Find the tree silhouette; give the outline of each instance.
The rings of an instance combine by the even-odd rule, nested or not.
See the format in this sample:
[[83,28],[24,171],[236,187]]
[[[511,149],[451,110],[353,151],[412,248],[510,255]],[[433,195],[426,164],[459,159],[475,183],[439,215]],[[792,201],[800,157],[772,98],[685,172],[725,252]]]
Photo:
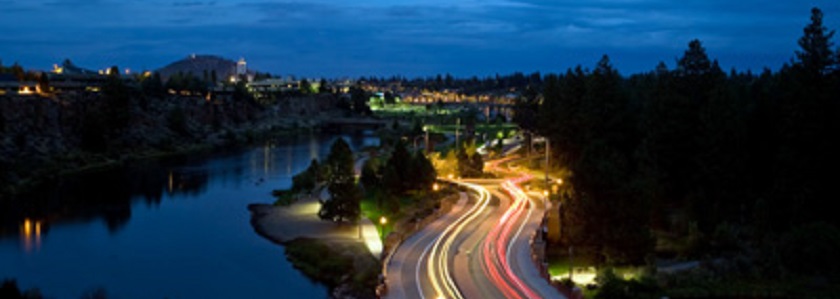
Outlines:
[[818,8],[814,7],[811,11],[810,23],[803,29],[804,35],[797,41],[801,49],[796,51],[796,62],[803,67],[808,74],[815,75],[824,75],[828,73],[833,65],[837,62],[835,53],[832,52],[833,43],[831,39],[836,32],[833,30],[829,31],[823,25],[823,12]]
[[324,166],[328,169],[327,186],[328,190],[331,196],[329,200],[324,201],[318,215],[322,219],[337,222],[351,221],[358,220],[360,215],[360,203],[362,195],[355,182],[353,167],[354,163],[353,154],[348,144],[342,138],[338,138],[333,144]]

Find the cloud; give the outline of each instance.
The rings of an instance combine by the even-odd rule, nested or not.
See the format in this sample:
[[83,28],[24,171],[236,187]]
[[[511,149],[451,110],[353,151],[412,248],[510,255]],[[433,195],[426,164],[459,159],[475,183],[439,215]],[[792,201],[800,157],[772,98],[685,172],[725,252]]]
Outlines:
[[682,53],[688,41],[695,38],[701,39],[711,55],[719,57],[724,66],[759,68],[766,65],[777,68],[791,56],[812,5],[821,6],[826,13],[826,26],[840,30],[840,2],[821,0],[805,3],[795,1],[653,0],[426,0],[363,0],[350,2],[334,0],[288,1],[221,0],[185,0],[174,2],[159,0],[44,0],[18,1],[0,0],[0,30],[4,31],[2,59],[44,68],[67,56],[100,68],[112,64],[129,65],[133,69],[161,66],[191,53],[205,53],[249,57],[250,65],[272,72],[338,76],[344,74],[427,74],[431,72],[474,74],[527,70],[558,71],[577,64],[592,65],[602,53],[609,53],[617,66],[630,68],[625,73],[651,69],[660,59],[669,62]]

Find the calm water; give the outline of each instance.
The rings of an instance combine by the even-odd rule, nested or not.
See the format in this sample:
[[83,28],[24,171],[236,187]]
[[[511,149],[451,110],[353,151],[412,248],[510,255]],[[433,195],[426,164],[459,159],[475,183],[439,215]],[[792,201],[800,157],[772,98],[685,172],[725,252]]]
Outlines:
[[[28,204],[0,205],[0,278],[15,278],[22,288],[38,287],[44,295],[53,298],[78,298],[95,288],[104,288],[111,298],[327,298],[327,290],[304,277],[286,261],[282,247],[271,243],[254,233],[246,206],[251,202],[271,203],[270,190],[291,186],[291,176],[305,168],[313,157],[325,157],[336,136],[299,136],[277,140],[249,148],[230,152],[146,162],[106,172],[79,175],[45,187],[25,197]],[[366,145],[378,145],[377,139],[363,135],[343,136],[355,150]]]

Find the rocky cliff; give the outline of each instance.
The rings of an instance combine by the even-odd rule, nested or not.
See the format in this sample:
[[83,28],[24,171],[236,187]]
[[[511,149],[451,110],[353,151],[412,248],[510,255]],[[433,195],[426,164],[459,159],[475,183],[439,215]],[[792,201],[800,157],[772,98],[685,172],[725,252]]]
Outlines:
[[24,96],[0,96],[0,187],[0,194],[11,193],[22,183],[93,165],[112,163],[134,158],[181,150],[199,145],[206,147],[241,141],[262,132],[277,131],[316,126],[319,119],[340,112],[335,110],[337,99],[332,95],[320,95],[288,98],[266,107],[249,100],[237,100],[221,97],[215,98],[169,95],[155,98],[136,93],[125,96],[127,103],[117,105],[114,100],[100,93],[58,94],[50,97]]

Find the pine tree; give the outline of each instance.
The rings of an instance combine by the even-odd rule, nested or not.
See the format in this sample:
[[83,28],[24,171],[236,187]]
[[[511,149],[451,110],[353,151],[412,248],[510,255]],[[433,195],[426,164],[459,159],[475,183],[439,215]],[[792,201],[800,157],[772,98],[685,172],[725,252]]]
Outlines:
[[421,150],[414,154],[413,163],[414,174],[410,178],[416,190],[428,190],[435,180],[436,180],[437,174],[433,165]]
[[408,151],[405,142],[401,140],[398,140],[395,145],[386,165],[386,170],[383,177],[384,184],[390,193],[398,195],[408,191],[412,186],[411,182],[416,173],[413,167],[412,155]]
[[342,138],[338,138],[333,144],[330,152],[326,160],[325,166],[328,170],[327,185],[328,190],[331,196],[330,200],[324,201],[318,215],[322,219],[329,220],[335,222],[340,222],[354,220],[358,220],[360,213],[360,203],[362,195],[355,182],[353,166],[354,162],[353,158],[353,154],[348,144]]
[[831,39],[835,33],[834,29],[829,32],[823,24],[823,12],[818,8],[814,7],[811,11],[811,22],[803,29],[804,35],[799,39],[798,44],[802,50],[796,51],[797,62],[808,74],[815,75],[824,75],[828,73],[833,65],[837,62],[836,57],[831,48],[834,45]]

